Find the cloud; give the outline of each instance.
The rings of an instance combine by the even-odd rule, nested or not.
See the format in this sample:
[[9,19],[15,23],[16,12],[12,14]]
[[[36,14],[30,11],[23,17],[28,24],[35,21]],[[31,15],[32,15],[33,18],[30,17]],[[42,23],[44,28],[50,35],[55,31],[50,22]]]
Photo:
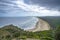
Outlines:
[[20,16],[21,14],[24,10],[23,10],[16,5],[16,0],[11,1],[13,0],[0,0],[0,13],[1,15],[0,16]]
[[16,5],[14,4],[15,3],[9,0],[0,0],[0,13],[7,14],[5,13],[9,14],[7,13],[13,9],[17,9],[13,7],[16,7]]
[[[60,12],[56,10],[49,10],[45,7],[43,5],[43,7],[39,5],[29,4],[28,4],[24,2],[26,0],[19,0],[16,2],[18,6],[19,7],[28,12],[33,12],[33,15],[38,16],[60,16]],[[35,12],[36,14],[37,15],[34,14]],[[30,0],[29,2],[31,3]]]
[[[2,0],[0,1],[0,14],[4,16],[60,16],[60,11],[57,10],[50,10],[52,9],[51,6],[49,7],[49,5],[48,5],[48,8],[51,8],[51,9],[48,9],[46,8],[47,6],[40,6],[43,5],[43,2],[40,4],[40,2],[38,2],[38,0],[37,1],[35,0],[35,1],[34,0],[33,1],[32,0],[7,0],[5,1],[5,0]],[[35,2],[36,1],[36,3]],[[33,2],[34,1],[34,2]],[[37,5],[38,4],[38,5]]]
[[60,12],[60,0],[30,0],[32,4],[33,4],[45,7],[49,9],[55,10],[59,10]]

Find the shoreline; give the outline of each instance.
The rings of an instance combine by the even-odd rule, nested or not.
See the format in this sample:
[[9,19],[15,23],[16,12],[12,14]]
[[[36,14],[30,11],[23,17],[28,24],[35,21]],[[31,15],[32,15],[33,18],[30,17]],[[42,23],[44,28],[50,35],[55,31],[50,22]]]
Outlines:
[[35,28],[27,30],[25,31],[34,32],[39,31],[50,30],[50,26],[48,22],[43,20],[44,19],[40,19],[38,18],[39,21],[37,22]]

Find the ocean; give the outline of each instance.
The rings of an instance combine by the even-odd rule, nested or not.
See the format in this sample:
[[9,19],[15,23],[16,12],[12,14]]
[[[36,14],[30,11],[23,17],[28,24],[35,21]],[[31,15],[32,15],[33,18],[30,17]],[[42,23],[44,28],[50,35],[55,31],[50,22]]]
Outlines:
[[29,29],[34,28],[38,20],[36,17],[0,17],[0,27],[4,27],[3,26],[12,24],[21,28],[26,30]]

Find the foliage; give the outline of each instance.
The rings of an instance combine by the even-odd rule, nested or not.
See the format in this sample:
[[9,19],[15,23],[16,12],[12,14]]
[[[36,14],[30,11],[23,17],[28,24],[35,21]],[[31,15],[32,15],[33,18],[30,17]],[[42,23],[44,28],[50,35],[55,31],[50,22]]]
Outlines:
[[[11,25],[7,25],[9,26],[6,26],[0,29],[3,29],[9,32],[10,34],[11,35],[6,35],[5,38],[8,39],[18,38],[22,39],[31,38],[44,40],[52,40],[53,38],[52,34],[53,34],[52,30],[41,31],[37,32],[32,32],[24,31],[23,29],[16,27],[18,26]],[[12,30],[12,28],[13,28],[13,29]]]
[[60,25],[56,27],[55,34],[55,40],[60,40]]

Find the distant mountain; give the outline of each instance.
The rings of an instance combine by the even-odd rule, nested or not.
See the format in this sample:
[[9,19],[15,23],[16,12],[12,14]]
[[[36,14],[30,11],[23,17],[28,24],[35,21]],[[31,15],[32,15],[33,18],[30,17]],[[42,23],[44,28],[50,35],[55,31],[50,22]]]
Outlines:
[[37,17],[44,20],[48,22],[52,28],[53,29],[55,29],[59,24],[60,26],[60,16],[48,16],[44,17]]

